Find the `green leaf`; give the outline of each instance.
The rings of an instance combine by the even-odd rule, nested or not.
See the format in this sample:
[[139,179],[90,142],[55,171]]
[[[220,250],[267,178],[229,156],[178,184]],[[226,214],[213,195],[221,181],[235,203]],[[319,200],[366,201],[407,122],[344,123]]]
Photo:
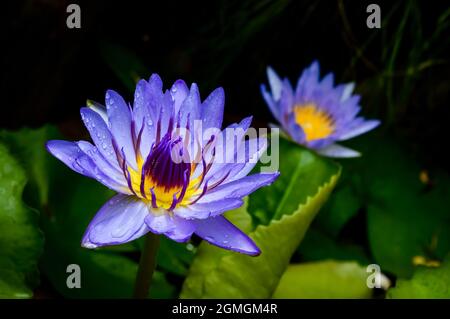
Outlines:
[[[185,281],[181,295],[182,298],[267,298],[271,297],[296,248],[300,243],[308,227],[320,208],[326,200],[336,183],[340,170],[337,165],[301,148],[296,148],[296,152],[288,152],[301,161],[293,162],[290,157],[283,153],[280,154],[281,187],[285,186],[285,192],[279,193],[280,189],[279,180],[270,186],[255,193],[250,196],[247,204],[238,209],[227,213],[227,217],[250,236],[262,251],[261,255],[257,257],[252,257],[221,249],[204,242],[200,245],[197,255],[191,266],[189,275]],[[280,211],[281,219],[271,219],[267,225],[262,224],[253,229],[251,215],[246,211],[252,207],[261,216],[270,216],[270,210]],[[288,177],[307,179],[312,178],[307,182],[290,182]],[[292,169],[288,164],[300,167],[292,177]],[[274,207],[273,201],[268,198],[279,202],[282,208]],[[260,200],[269,205],[264,209],[264,204]],[[272,193],[268,190],[276,188]]]
[[287,299],[294,298],[298,299],[307,298],[316,298],[325,299],[340,298],[344,299],[353,298],[370,298],[372,294],[372,290],[367,287],[366,281],[368,275],[364,267],[360,266],[355,262],[339,262],[331,260],[314,262],[290,265],[283,275],[277,288],[272,298],[282,298]]
[[415,272],[413,276],[410,280],[400,279],[396,282],[396,287],[389,289],[387,296],[388,298],[403,299],[436,299],[443,298],[450,299],[450,258],[448,257],[444,263],[442,263],[440,267],[434,268],[419,267]]
[[337,166],[335,162],[324,159],[312,152],[282,137],[279,140],[279,170],[281,174],[275,183],[269,187],[263,188],[252,195],[252,201],[250,201],[248,210],[257,220],[259,224],[263,224],[267,225],[272,219],[279,219],[285,214],[290,214],[297,210],[299,204],[305,202],[308,197],[316,194],[318,187],[328,180],[331,175],[336,174]]
[[47,125],[37,129],[24,128],[17,131],[7,131],[5,130],[0,132],[0,141],[8,146],[11,153],[26,170],[28,182],[25,189],[25,196],[29,204],[38,207],[47,205],[49,189],[49,175],[53,173],[49,168],[56,162],[45,150],[45,143],[51,138],[60,138],[60,135],[56,127]]
[[[443,238],[446,229],[450,229],[450,220],[448,216],[448,209],[444,203],[449,194],[448,190],[436,185],[434,190],[426,192],[424,185],[420,185],[419,176],[420,172],[419,168],[412,165],[408,165],[407,171],[403,172],[398,169],[396,175],[388,169],[379,169],[379,176],[372,179],[372,200],[368,207],[368,231],[371,248],[376,260],[385,271],[390,271],[400,276],[410,276],[414,268],[412,261],[413,257],[419,255],[434,255],[438,253],[431,243],[437,240],[440,245],[446,245],[442,250],[445,255],[450,250],[450,243]],[[393,156],[397,152],[384,144],[383,152],[390,155],[390,161],[397,161],[404,164],[409,160],[405,155]]]
[[360,150],[364,155],[363,159],[348,163],[344,163],[344,171],[351,173],[350,187],[357,191],[357,195],[364,203],[364,208],[367,213],[367,225],[370,248],[376,263],[380,265],[383,272],[391,272],[402,277],[408,277],[412,275],[415,267],[412,261],[415,256],[423,256],[434,259],[442,259],[450,250],[450,234],[445,230],[450,229],[450,222],[446,201],[450,196],[450,180],[442,174],[433,180],[432,185],[426,185],[420,181],[421,168],[399,144],[395,141],[368,135],[352,141],[351,147]]
[[22,200],[22,192],[27,180],[24,170],[12,156],[4,145],[0,144],[0,257],[0,298],[30,298],[33,294],[31,289],[38,285],[39,279],[37,267],[37,262],[42,250],[43,237],[38,227],[38,214],[25,205]]

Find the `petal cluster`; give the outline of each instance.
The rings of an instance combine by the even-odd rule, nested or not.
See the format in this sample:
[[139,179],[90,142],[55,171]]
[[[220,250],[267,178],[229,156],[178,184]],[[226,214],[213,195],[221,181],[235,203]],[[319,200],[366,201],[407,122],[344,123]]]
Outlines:
[[[266,141],[262,137],[250,140],[236,139],[232,154],[225,154],[233,159],[244,153],[242,161],[218,160],[215,141],[225,139],[225,130],[221,130],[224,106],[224,93],[222,88],[216,89],[202,102],[196,83],[188,87],[183,80],[177,80],[169,90],[163,90],[163,83],[158,75],[153,74],[148,81],[139,81],[136,88],[133,105],[129,105],[119,94],[111,90],[107,91],[104,106],[95,102],[89,102],[87,107],[81,108],[81,117],[92,138],[93,143],[85,141],[72,142],[56,140],[47,142],[47,150],[75,171],[98,181],[118,193],[101,208],[89,225],[81,244],[88,248],[125,243],[135,239],[150,231],[157,234],[163,234],[178,242],[187,241],[194,233],[214,245],[251,255],[257,255],[261,252],[251,239],[227,220],[222,214],[243,204],[242,198],[260,187],[270,184],[277,178],[278,173],[263,173],[248,175],[265,149]],[[252,118],[246,118],[239,123],[232,124],[229,128],[248,131]],[[209,128],[213,132],[206,140],[202,133]],[[258,147],[252,149],[247,146],[254,141]]]
[[358,152],[337,144],[335,142],[343,141],[367,132],[375,128],[381,123],[377,120],[367,120],[358,116],[361,108],[359,104],[360,95],[353,95],[354,83],[334,85],[334,75],[330,73],[320,80],[319,62],[315,61],[303,71],[294,90],[288,79],[281,79],[272,68],[266,69],[271,93],[267,90],[265,84],[261,85],[261,92],[273,115],[281,125],[283,130],[295,141],[300,144],[316,150],[321,154],[332,157],[349,157],[360,156]]

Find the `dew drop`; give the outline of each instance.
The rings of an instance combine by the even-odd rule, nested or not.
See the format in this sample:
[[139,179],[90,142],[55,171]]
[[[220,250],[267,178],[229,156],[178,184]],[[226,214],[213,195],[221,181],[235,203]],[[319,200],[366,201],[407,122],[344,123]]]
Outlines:
[[89,249],[97,248],[98,246],[92,243],[88,242],[84,242],[83,244],[82,242],[82,246],[86,248],[91,248]]

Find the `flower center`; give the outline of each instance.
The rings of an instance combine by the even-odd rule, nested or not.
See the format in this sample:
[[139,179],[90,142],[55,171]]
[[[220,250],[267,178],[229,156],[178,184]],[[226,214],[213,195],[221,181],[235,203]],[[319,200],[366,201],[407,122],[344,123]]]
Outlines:
[[334,124],[332,119],[329,114],[319,109],[312,103],[301,105],[297,105],[294,107],[295,117],[297,124],[301,126],[305,134],[306,141],[308,142],[313,140],[325,138],[334,132]]
[[183,161],[182,155],[182,148],[178,147],[181,143],[181,139],[171,140],[167,134],[152,150],[142,168],[145,175],[145,180],[150,180],[153,186],[160,188],[167,192],[180,190],[189,179],[190,175],[190,164]]
[[128,173],[129,187],[134,194],[142,199],[155,208],[162,208],[170,210],[187,200],[198,192],[198,179],[190,179],[194,167],[189,161],[182,158],[188,154],[183,152],[182,143],[182,138],[171,139],[170,134],[166,134],[156,145],[154,145],[145,161],[138,160],[138,169],[136,170],[128,166],[126,172]]

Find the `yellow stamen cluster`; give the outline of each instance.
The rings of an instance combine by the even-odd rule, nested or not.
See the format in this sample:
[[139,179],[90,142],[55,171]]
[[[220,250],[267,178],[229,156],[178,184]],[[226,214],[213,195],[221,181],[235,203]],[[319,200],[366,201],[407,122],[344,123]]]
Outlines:
[[332,118],[325,112],[317,108],[317,106],[311,103],[307,104],[294,106],[295,117],[297,124],[301,126],[305,134],[306,142],[310,141],[325,138],[329,136],[333,133],[335,128]]
[[[167,189],[162,186],[158,186],[151,176],[145,176],[144,186],[145,186],[144,192],[145,196],[141,193],[142,171],[143,167],[142,162],[138,161],[138,169],[136,170],[128,166],[128,172],[130,173],[131,185],[136,195],[151,206],[152,197],[151,188],[155,196],[157,207],[167,209],[172,205],[174,193],[178,197],[182,191],[182,187]],[[199,185],[202,175],[198,177],[190,180],[185,192],[183,199],[178,205],[185,205],[192,200],[192,197],[201,193],[201,189],[199,189]],[[191,164],[191,173],[193,173],[195,167]]]

